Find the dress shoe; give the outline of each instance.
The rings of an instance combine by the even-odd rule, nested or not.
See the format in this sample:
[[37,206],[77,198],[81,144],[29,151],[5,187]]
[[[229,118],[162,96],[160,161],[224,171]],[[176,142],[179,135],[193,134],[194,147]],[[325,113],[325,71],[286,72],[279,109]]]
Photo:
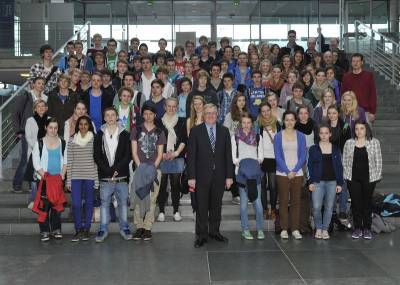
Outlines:
[[195,248],[199,248],[203,246],[204,246],[204,244],[208,241],[204,238],[199,238],[195,240],[194,246]]
[[228,242],[228,238],[224,237],[222,234],[218,233],[214,234],[210,234],[209,236],[211,236],[209,237],[217,241],[226,243]]

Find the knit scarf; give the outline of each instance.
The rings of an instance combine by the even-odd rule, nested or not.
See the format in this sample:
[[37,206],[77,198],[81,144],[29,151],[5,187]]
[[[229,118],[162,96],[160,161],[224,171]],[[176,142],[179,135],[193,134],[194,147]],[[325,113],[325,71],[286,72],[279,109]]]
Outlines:
[[312,93],[316,100],[320,101],[323,96],[323,92],[329,87],[330,87],[330,84],[328,80],[325,80],[321,85],[317,84],[316,80],[311,87]]
[[82,137],[80,130],[79,132],[74,135],[73,142],[78,145],[82,147],[85,147],[93,138],[94,137],[92,132],[90,131],[84,136],[86,137]]
[[174,128],[176,125],[178,121],[178,117],[176,113],[173,117],[168,116],[166,112],[162,118],[162,122],[168,132],[167,143],[167,152],[169,151],[173,151],[175,150],[175,146],[177,139],[177,137]]
[[253,127],[250,132],[246,135],[241,127],[239,127],[236,132],[235,136],[237,140],[240,140],[247,144],[252,146],[256,146],[257,145],[256,132]]
[[299,121],[296,122],[295,129],[301,132],[306,135],[310,135],[313,132],[314,128],[314,123],[312,119],[310,117],[305,125]]
[[[284,84],[284,80],[283,79],[279,79],[276,83],[272,78],[268,81],[267,85],[268,85],[270,89],[274,90],[278,90],[282,89]],[[278,93],[277,95],[279,95]]]
[[48,118],[47,113],[43,114],[43,115],[41,118],[35,111],[34,116],[33,116],[37,124],[38,128],[37,139],[39,139],[43,138],[46,134],[46,130],[45,128],[46,122]]
[[272,114],[268,120],[263,117],[260,112],[258,117],[259,125],[263,128],[265,128],[270,127],[273,132],[276,132],[277,128],[277,118],[273,115]]

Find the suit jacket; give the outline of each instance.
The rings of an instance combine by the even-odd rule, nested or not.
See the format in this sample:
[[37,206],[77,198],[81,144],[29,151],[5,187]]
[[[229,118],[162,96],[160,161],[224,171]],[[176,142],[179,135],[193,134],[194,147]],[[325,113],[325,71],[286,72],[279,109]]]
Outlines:
[[[189,179],[196,179],[196,185],[207,186],[211,183],[216,183],[219,187],[223,187],[227,178],[233,178],[233,165],[231,151],[231,142],[229,130],[225,127],[216,123],[216,149],[213,153],[206,125],[203,123],[191,129],[188,145],[188,163],[187,167]],[[212,175],[214,171],[216,175]]]

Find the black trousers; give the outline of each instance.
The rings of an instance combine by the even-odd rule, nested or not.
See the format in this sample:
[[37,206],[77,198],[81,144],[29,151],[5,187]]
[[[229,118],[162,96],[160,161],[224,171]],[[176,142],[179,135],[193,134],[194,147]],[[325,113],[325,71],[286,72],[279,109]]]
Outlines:
[[55,209],[50,208],[48,215],[45,221],[40,223],[39,222],[40,232],[52,232],[56,230],[61,230],[61,213],[54,210]]
[[264,210],[268,209],[268,205],[267,192],[269,189],[270,193],[270,200],[271,210],[276,210],[277,200],[276,176],[275,172],[267,172],[262,178],[262,182],[261,186],[262,186],[261,196],[261,200],[263,207]]
[[224,194],[224,184],[219,183],[219,186],[216,180],[215,173],[213,179],[206,185],[202,185],[196,186],[196,191],[195,193],[197,206],[196,217],[196,233],[199,238],[207,238],[209,233],[213,235],[219,233],[221,218],[222,199]]
[[171,195],[173,208],[173,212],[175,213],[179,210],[180,194],[180,178],[181,174],[162,174],[161,178],[159,194],[158,195],[158,200],[157,200],[160,211],[161,212],[165,213],[165,206],[168,199],[167,184],[168,186],[168,178],[170,179],[171,187]]
[[235,197],[236,197],[240,196],[239,189],[239,188],[236,181],[235,169],[236,165],[233,165],[233,183],[230,188],[229,191],[231,191],[233,199]]
[[372,216],[372,197],[376,184],[375,182],[369,184],[368,180],[354,180],[350,181],[347,181],[347,183],[351,199],[351,206],[353,218],[354,226],[355,229],[366,229],[370,230],[372,221],[371,214]]

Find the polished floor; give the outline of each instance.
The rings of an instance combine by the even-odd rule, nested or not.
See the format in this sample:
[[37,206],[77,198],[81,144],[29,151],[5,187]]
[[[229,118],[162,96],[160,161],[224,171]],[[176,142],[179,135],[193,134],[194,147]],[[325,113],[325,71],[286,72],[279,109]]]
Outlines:
[[214,241],[199,249],[193,248],[193,235],[188,233],[155,233],[152,242],[123,241],[118,235],[112,235],[102,244],[96,244],[93,240],[85,243],[71,243],[68,235],[61,241],[52,241],[46,244],[41,243],[38,236],[0,236],[0,285],[29,284],[85,285],[162,284],[326,284],[400,284],[400,232],[377,235],[372,241],[352,240],[348,233],[336,233],[330,241],[314,240],[310,236],[298,241],[294,240],[282,241],[272,232],[267,233],[265,241],[245,241],[241,239],[238,232],[226,232],[229,244],[222,244]]

